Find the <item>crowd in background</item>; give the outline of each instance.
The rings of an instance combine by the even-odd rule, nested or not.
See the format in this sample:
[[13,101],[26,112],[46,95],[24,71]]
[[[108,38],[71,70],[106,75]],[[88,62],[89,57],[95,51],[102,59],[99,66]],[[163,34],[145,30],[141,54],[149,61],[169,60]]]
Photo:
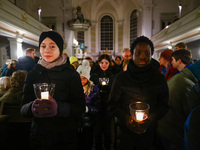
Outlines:
[[[43,32],[40,36],[39,43],[41,58],[35,56],[35,49],[31,48],[26,49],[25,56],[21,57],[17,60],[8,60],[1,69],[0,87],[1,93],[0,102],[21,106],[21,115],[28,118],[32,118],[31,134],[27,133],[30,138],[30,145],[27,149],[53,149],[57,150],[61,149],[80,150],[153,150],[187,150],[200,148],[199,135],[200,131],[198,126],[199,120],[199,99],[200,61],[192,59],[192,55],[186,44],[181,42],[176,45],[174,50],[166,49],[160,54],[159,61],[152,58],[154,51],[154,47],[152,41],[144,36],[138,37],[132,44],[131,48],[124,48],[122,56],[116,56],[113,60],[109,55],[105,54],[99,56],[96,62],[89,55],[79,61],[75,56],[68,57],[67,53],[63,53],[63,40],[59,33],[53,31]],[[131,103],[136,101],[147,102],[150,107],[148,118],[139,124],[133,118],[130,113],[129,106]],[[55,93],[48,101],[39,99],[34,94],[33,83],[56,83]],[[11,144],[13,139],[8,139]]]

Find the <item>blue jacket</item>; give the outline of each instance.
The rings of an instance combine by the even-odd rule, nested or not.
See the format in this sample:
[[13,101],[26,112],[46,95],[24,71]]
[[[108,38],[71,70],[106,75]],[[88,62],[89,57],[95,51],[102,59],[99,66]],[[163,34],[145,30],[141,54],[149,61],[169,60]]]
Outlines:
[[19,58],[15,68],[16,72],[18,70],[26,70],[27,72],[33,69],[36,64],[35,62],[31,57],[27,56],[24,56]]

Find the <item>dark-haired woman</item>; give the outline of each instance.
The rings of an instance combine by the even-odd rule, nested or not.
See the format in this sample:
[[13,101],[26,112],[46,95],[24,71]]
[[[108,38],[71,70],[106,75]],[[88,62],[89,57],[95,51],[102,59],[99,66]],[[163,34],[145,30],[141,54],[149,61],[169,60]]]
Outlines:
[[96,117],[95,136],[95,150],[103,150],[103,144],[106,150],[110,150],[111,149],[112,141],[112,124],[113,118],[107,109],[106,102],[107,102],[111,87],[114,76],[113,72],[110,66],[111,64],[111,59],[108,55],[104,54],[98,58],[99,69],[96,70],[91,77],[91,81],[93,81],[95,85],[97,85],[100,90],[100,102],[101,108],[99,112],[98,117]]

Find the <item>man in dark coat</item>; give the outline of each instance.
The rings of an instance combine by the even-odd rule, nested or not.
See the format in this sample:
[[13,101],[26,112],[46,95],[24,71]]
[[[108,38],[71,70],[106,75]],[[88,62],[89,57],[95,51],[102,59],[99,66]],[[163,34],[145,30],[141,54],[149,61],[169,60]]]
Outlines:
[[35,59],[34,61],[35,57],[35,49],[33,48],[27,48],[25,51],[26,56],[23,56],[18,59],[15,69],[16,71],[19,70],[26,70],[28,72],[33,69],[36,64]]
[[[153,43],[146,37],[142,36],[136,39],[133,43],[131,48],[131,52],[134,58],[130,60],[128,66],[127,71],[117,74],[115,79],[114,79],[108,103],[110,110],[118,120],[119,130],[118,132],[119,142],[117,146],[118,150],[136,150],[140,149],[151,150],[155,149],[156,133],[157,122],[168,110],[168,99],[169,95],[168,91],[168,87],[164,76],[158,72],[159,68],[159,63],[155,60],[151,58],[154,51]],[[129,105],[133,102],[137,101],[149,103],[150,108],[149,113],[149,117],[140,124],[138,129],[138,123],[135,122],[130,114]],[[139,130],[144,128],[148,129],[143,133],[138,133]]]

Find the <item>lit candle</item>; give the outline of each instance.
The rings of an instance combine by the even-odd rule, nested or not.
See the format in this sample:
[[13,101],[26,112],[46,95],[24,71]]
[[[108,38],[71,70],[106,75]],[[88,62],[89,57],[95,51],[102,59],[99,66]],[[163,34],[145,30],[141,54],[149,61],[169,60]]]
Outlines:
[[136,112],[136,120],[140,122],[143,121],[144,117],[144,113],[142,112]]
[[45,92],[41,92],[41,99],[49,99],[49,92],[47,91]]
[[102,81],[102,85],[106,85],[106,82],[104,81]]

